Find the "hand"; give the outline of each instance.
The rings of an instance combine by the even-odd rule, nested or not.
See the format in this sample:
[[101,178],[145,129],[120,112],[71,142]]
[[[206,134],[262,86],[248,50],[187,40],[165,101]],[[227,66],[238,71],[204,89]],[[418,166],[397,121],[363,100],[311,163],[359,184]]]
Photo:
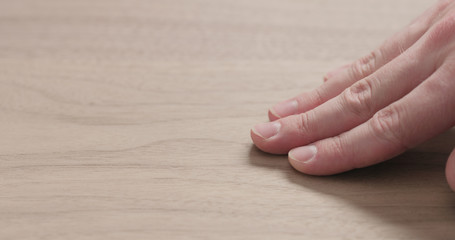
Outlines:
[[[403,30],[388,40],[367,56],[327,74],[325,83],[313,90],[276,105],[269,110],[270,122],[256,125],[251,132],[251,136],[256,146],[266,152],[277,154],[289,153],[290,164],[299,171],[314,175],[330,175],[375,164],[391,158],[439,134],[455,125],[455,1],[438,1],[438,3],[415,20]],[[455,192],[455,150],[449,158],[446,173],[450,185]]]

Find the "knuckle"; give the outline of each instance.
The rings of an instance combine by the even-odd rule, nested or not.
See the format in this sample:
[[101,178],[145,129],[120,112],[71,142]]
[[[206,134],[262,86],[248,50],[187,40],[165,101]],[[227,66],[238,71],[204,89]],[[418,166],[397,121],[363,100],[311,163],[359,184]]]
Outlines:
[[453,4],[453,0],[439,0],[436,4],[436,10],[437,12],[441,12],[445,10],[452,2]]
[[323,94],[321,89],[319,88],[317,88],[312,91],[313,98],[313,102],[318,106],[322,104],[326,101],[324,97],[324,94]]
[[439,0],[433,7],[428,10],[431,11],[432,14],[430,20],[434,22],[436,20],[441,16],[443,16],[449,9],[450,11],[450,5],[455,1],[451,0]]
[[382,55],[381,50],[379,49],[369,53],[369,54],[356,61],[352,64],[350,69],[352,77],[355,79],[361,79],[367,76],[373,72],[376,68],[376,67],[378,60]]
[[444,17],[435,24],[434,25],[430,30],[427,37],[425,45],[431,49],[437,48],[441,47],[445,45],[451,40],[452,40],[455,35],[455,11],[454,13],[446,14],[448,15]]
[[[453,90],[455,89],[455,82],[453,77],[441,77],[426,81],[424,87],[428,94],[437,95],[454,98]],[[439,70],[442,75],[451,76],[455,76],[455,60],[447,59],[443,66]],[[455,105],[455,101],[450,101],[448,98],[448,103],[453,102]]]
[[403,150],[407,149],[409,148],[407,142],[404,137],[404,132],[400,122],[400,112],[397,107],[392,105],[376,113],[371,120],[370,125],[372,130],[374,134],[379,140],[398,147]]
[[[426,82],[425,87],[426,91],[430,94],[440,94],[444,96],[449,96],[454,94],[451,93],[455,87],[455,81],[452,80],[454,79],[448,78],[439,78],[439,79]],[[451,73],[447,73],[450,74],[455,77],[455,69],[446,68],[446,69],[443,70]]]
[[303,137],[308,137],[310,131],[308,130],[311,129],[310,122],[310,120],[309,113],[303,113],[298,115],[298,130],[300,131],[300,135],[305,136]]
[[421,22],[417,21],[410,24],[408,28],[407,36],[411,37],[414,36],[423,34],[430,26],[430,23],[426,22]]
[[445,15],[450,8],[449,6],[453,3],[453,0],[439,0],[433,7],[429,9],[420,17],[411,22],[410,26],[414,29],[419,29],[418,32],[422,31],[426,31],[428,29],[443,16]]
[[334,157],[337,159],[344,159],[344,158],[348,157],[348,154],[346,146],[345,148],[343,142],[340,136],[334,136],[331,141],[332,145],[330,148]]
[[370,117],[373,110],[372,101],[372,94],[373,88],[370,80],[366,79],[356,83],[352,86],[346,90],[344,92],[342,96],[344,103],[345,108],[356,115],[361,118]]

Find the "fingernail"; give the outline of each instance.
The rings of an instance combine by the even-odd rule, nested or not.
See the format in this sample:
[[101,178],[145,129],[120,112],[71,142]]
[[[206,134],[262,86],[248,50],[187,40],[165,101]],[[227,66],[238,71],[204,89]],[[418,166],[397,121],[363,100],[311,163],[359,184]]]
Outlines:
[[280,103],[276,105],[270,109],[271,113],[275,115],[275,116],[279,118],[295,114],[297,113],[298,104],[296,100],[289,100],[291,101],[286,101],[282,103]]
[[281,124],[278,122],[269,122],[267,123],[263,123],[256,125],[253,129],[254,132],[258,135],[265,139],[268,139],[278,134],[279,131],[281,127]]
[[313,160],[314,160],[315,157],[317,153],[317,147],[313,145],[309,145],[307,146],[296,148],[294,149],[289,152],[289,158],[295,161],[303,163],[307,163]]

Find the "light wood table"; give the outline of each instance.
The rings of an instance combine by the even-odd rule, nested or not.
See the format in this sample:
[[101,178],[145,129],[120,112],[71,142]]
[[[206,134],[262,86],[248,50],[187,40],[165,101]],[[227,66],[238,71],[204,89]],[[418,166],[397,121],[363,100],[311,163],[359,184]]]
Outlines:
[[0,204],[0,239],[352,239],[455,239],[455,194],[451,192],[445,180],[444,165],[455,139],[455,132],[449,132],[416,150],[380,165],[330,177],[313,177],[300,174],[291,168],[285,156],[274,156],[262,153],[252,146],[248,131],[254,124],[266,120],[266,110],[272,104],[318,85],[326,71],[364,55],[431,5],[434,1],[412,0],[307,0],[303,1],[241,0],[189,0],[185,1],[143,0],[77,0],[2,0],[0,6]]

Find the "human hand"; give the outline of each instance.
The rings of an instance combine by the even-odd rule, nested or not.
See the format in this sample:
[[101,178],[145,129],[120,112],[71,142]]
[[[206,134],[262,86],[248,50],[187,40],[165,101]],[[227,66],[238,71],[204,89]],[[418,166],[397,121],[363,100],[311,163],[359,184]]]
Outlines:
[[[255,145],[263,151],[276,154],[289,153],[289,161],[294,168],[304,173],[315,175],[330,175],[375,164],[391,158],[439,134],[455,125],[455,1],[445,0],[439,2],[420,16],[403,30],[382,44],[377,50],[347,66],[342,67],[326,75],[324,84],[313,90],[276,105],[268,111],[271,122],[258,124],[251,131],[251,136]],[[451,187],[455,192],[455,149],[450,156],[446,168],[446,176]]]

